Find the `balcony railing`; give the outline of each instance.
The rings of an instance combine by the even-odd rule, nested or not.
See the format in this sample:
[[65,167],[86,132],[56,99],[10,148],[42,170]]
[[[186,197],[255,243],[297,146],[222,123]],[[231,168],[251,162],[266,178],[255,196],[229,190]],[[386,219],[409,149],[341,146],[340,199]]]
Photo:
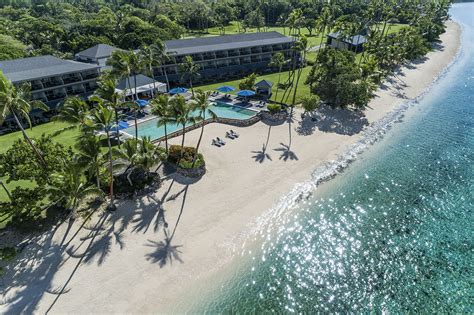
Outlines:
[[63,77],[63,81],[65,85],[66,84],[77,82],[80,82],[81,80],[81,78],[79,77]]
[[43,82],[43,86],[46,88],[57,86],[63,85],[64,84],[60,81],[58,80],[48,80],[50,81],[45,81]]
[[91,73],[87,74],[83,74],[82,76],[84,80],[86,80],[96,78],[99,76],[99,73]]

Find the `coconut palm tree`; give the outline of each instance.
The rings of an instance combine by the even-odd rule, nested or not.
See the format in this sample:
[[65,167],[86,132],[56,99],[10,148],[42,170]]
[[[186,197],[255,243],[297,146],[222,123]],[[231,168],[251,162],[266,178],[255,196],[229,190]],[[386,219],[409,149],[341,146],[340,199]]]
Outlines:
[[277,100],[279,89],[279,88],[281,81],[281,74],[283,66],[287,63],[287,60],[285,60],[285,57],[283,53],[279,52],[272,56],[272,58],[269,64],[270,67],[278,68],[278,80],[276,92],[275,96],[275,100]]
[[110,189],[109,187],[110,198],[109,209],[113,210],[117,209],[114,203],[113,182],[113,160],[112,147],[110,139],[110,133],[113,128],[113,124],[115,119],[114,110],[106,106],[102,100],[98,99],[98,104],[92,113],[91,119],[93,123],[96,130],[100,130],[105,132],[107,138],[109,161],[109,172],[110,178],[109,183]]
[[165,145],[166,153],[168,153],[168,140],[167,125],[170,121],[170,104],[169,100],[170,100],[168,95],[160,95],[156,98],[152,99],[150,103],[151,109],[151,114],[155,115],[155,116],[159,117],[157,124],[158,127],[162,126],[164,127]]
[[91,180],[95,177],[97,187],[100,188],[100,172],[102,167],[104,163],[104,155],[101,151],[102,147],[100,138],[92,134],[88,133],[83,133],[78,139],[75,145],[75,148],[77,152],[77,161],[78,165],[82,167],[88,177],[89,180]]
[[207,114],[208,114],[210,119],[214,119],[218,116],[211,110],[211,105],[209,99],[211,93],[209,92],[198,91],[192,101],[191,100],[193,108],[199,110],[199,115],[197,120],[202,121],[201,131],[198,142],[196,146],[196,152],[193,158],[193,162],[192,167],[195,165],[200,145],[204,131],[204,128],[206,124]]
[[[155,68],[162,66],[169,58],[165,50],[163,43],[160,42],[149,46],[146,45],[142,47],[139,52],[140,59],[142,60],[143,67],[147,74],[153,78],[153,87],[156,91],[155,74]],[[169,84],[166,72],[165,73],[167,88],[169,88]]]
[[[119,121],[119,116],[118,111],[129,104],[129,102],[124,102],[124,92],[117,92],[116,85],[117,87],[117,80],[115,76],[111,74],[103,74],[98,82],[98,88],[95,90],[94,95],[89,98],[91,101],[100,102],[98,98],[106,102],[107,106],[113,107],[115,114],[115,123],[118,127]],[[119,133],[117,131],[116,136],[116,140],[120,147]],[[135,125],[137,125],[135,119]]]
[[193,109],[191,105],[186,100],[182,95],[177,95],[170,99],[171,110],[170,113],[170,121],[182,126],[182,139],[181,146],[180,159],[182,159],[184,153],[185,133],[185,129],[187,124],[196,120],[191,115]]
[[46,190],[53,196],[62,196],[61,202],[65,208],[71,211],[71,218],[74,219],[81,200],[88,196],[102,196],[103,192],[99,188],[92,185],[88,185],[83,179],[80,165],[71,162],[64,171],[64,172],[52,174],[52,182],[46,186]]
[[90,116],[90,109],[87,103],[82,99],[78,97],[74,96],[66,99],[63,104],[60,105],[58,113],[52,120],[59,121],[69,123],[70,125],[59,130],[54,133],[54,136],[71,129],[78,128],[83,131],[87,131],[88,124]]
[[141,57],[139,53],[133,52],[131,52],[129,56],[129,62],[131,73],[133,77],[134,83],[134,90],[135,100],[138,100],[137,86],[137,82],[136,80],[138,75],[143,71],[144,67],[144,62]]
[[192,57],[190,56],[185,56],[183,60],[183,63],[179,66],[182,78],[183,79],[184,77],[188,77],[190,88],[192,92],[192,96],[194,97],[193,81],[193,77],[194,78],[199,76],[200,65],[195,63],[194,62]]
[[308,50],[309,46],[308,44],[308,40],[305,36],[301,36],[295,45],[294,49],[298,52],[297,54],[298,56],[302,56],[302,64],[299,65],[299,69],[297,71],[296,79],[296,83],[294,86],[292,104],[292,110],[294,109],[293,108],[296,104],[296,97],[299,83],[302,73],[303,67],[304,69],[304,64],[306,61],[306,54]]
[[[126,80],[126,85],[131,90],[131,94],[133,95],[132,86],[130,80],[131,75],[132,77],[132,60],[131,60],[133,52],[130,52],[119,50],[113,52],[111,56],[107,61],[107,65],[112,67],[111,74],[118,78]],[[127,87],[125,90],[126,91]]]
[[47,164],[41,152],[34,144],[27,134],[19,118],[25,119],[30,127],[32,127],[29,112],[33,109],[49,110],[48,108],[44,103],[37,101],[30,101],[30,85],[24,85],[16,88],[5,76],[0,70],[0,126],[10,114],[12,115],[16,123],[20,129],[23,136],[33,150],[43,166],[46,168]]
[[167,86],[167,90],[171,89],[170,88],[170,85],[166,68],[165,66],[167,62],[172,60],[174,59],[171,54],[171,52],[167,52],[163,44],[155,44],[150,46],[150,48],[153,54],[156,59],[158,64],[162,67],[163,74],[165,77],[166,84]]

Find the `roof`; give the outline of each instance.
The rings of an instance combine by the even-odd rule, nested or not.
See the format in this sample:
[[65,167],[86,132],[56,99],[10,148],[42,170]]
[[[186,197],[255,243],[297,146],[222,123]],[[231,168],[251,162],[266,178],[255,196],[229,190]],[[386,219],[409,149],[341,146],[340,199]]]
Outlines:
[[271,88],[273,85],[273,83],[267,80],[262,80],[258,82],[254,85],[257,87],[265,87],[263,88],[267,87]]
[[[367,42],[367,38],[365,36],[361,35],[355,35],[348,39],[344,39],[343,42],[353,45],[359,45],[364,43]],[[332,33],[331,33],[327,36],[329,37],[337,39],[340,37],[340,32],[334,32]]]
[[47,77],[60,75],[77,72],[94,69],[99,69],[100,67],[96,65],[61,59],[50,55],[45,56],[31,57],[5,61],[0,61],[0,70],[4,73],[6,77],[14,83],[39,79]]
[[94,46],[83,51],[77,53],[76,56],[98,59],[107,57],[111,56],[114,51],[119,50],[119,48],[110,45],[104,44],[99,44],[95,46]]
[[[151,78],[141,74],[140,74],[136,76],[136,86],[138,87],[147,85],[152,84],[154,80]],[[128,82],[129,81],[133,89],[135,87],[135,83],[133,75],[127,79],[124,79],[119,82],[116,88],[121,90],[130,89]],[[157,85],[161,84],[161,83],[155,80],[156,84]]]
[[272,32],[262,32],[243,34],[227,35],[197,38],[172,40],[165,41],[165,46],[168,53],[172,53],[178,55],[186,55],[214,51],[235,49],[252,47],[266,45],[289,43],[293,42],[293,38],[289,37],[274,31]]

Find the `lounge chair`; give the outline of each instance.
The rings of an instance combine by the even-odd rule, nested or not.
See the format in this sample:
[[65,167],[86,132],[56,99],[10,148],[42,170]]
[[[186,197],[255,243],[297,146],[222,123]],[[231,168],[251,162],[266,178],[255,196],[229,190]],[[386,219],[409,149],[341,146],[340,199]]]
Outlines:
[[212,145],[219,147],[222,145],[215,139],[212,140]]
[[239,136],[239,134],[238,134],[232,130],[230,130],[230,133],[234,138],[238,138]]
[[235,139],[236,138],[231,132],[227,131],[226,133],[226,137],[231,139]]
[[224,145],[227,143],[218,137],[216,139],[220,145]]

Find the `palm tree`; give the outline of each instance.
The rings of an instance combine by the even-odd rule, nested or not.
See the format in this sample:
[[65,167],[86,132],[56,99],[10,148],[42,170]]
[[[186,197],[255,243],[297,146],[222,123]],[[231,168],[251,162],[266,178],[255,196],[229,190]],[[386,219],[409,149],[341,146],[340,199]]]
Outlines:
[[100,138],[92,134],[86,133],[81,135],[75,145],[77,152],[77,161],[78,165],[82,167],[87,175],[89,180],[95,177],[97,187],[100,188],[100,171],[104,163],[104,156],[101,151],[102,146],[101,143]]
[[[107,65],[112,67],[111,74],[118,78],[126,80],[126,85],[131,90],[132,86],[130,82],[130,78],[132,75],[132,62],[131,60],[133,52],[130,52],[119,50],[113,52],[111,56],[107,61]],[[133,96],[133,91],[130,92]]]
[[270,67],[273,67],[278,68],[278,80],[276,93],[275,98],[275,100],[277,100],[279,89],[281,81],[281,74],[283,66],[287,63],[286,62],[284,54],[280,52],[278,52],[272,56],[272,58],[269,64]]
[[[184,152],[185,132],[186,124],[191,123],[189,122],[194,122],[194,117],[191,117],[192,109],[189,103],[187,103],[185,98],[181,95],[178,95],[170,99],[171,110],[170,117],[170,121],[182,126],[182,139],[181,146],[180,159],[182,159]],[[178,163],[179,166],[179,160]]]
[[144,67],[144,65],[143,61],[138,53],[132,52],[131,52],[129,56],[129,62],[131,73],[133,77],[134,83],[134,90],[135,100],[138,100],[137,85],[137,80],[136,82],[137,75],[139,75],[142,71]]
[[[165,48],[162,42],[161,42],[148,46],[144,46],[139,50],[140,58],[142,61],[143,67],[148,75],[150,75],[153,79],[153,87],[156,91],[155,74],[155,68],[162,66],[169,58],[166,53]],[[169,89],[169,84],[166,72],[164,69],[164,74],[166,78],[167,89]]]
[[192,95],[194,98],[194,93],[193,86],[192,82],[194,77],[198,77],[199,75],[200,65],[195,63],[194,62],[192,57],[190,56],[185,56],[181,65],[180,63],[180,72],[182,73],[182,77],[183,79],[186,75],[188,77],[191,91],[192,91]]
[[81,200],[88,196],[102,196],[102,192],[99,188],[92,185],[88,185],[83,180],[81,169],[79,165],[75,163],[69,163],[63,173],[53,173],[51,183],[47,185],[46,189],[53,197],[61,196],[61,202],[65,208],[71,211],[71,219],[75,218],[77,209]]
[[65,122],[70,124],[70,125],[59,130],[54,133],[54,135],[57,135],[68,130],[74,129],[79,127],[81,130],[86,131],[88,123],[90,116],[90,110],[88,104],[82,99],[76,96],[68,97],[64,102],[59,108],[59,112],[53,119],[53,120]]
[[170,85],[166,68],[165,66],[167,62],[173,59],[173,58],[174,57],[170,56],[171,52],[167,52],[163,44],[155,44],[150,46],[150,48],[154,56],[157,60],[157,64],[159,64],[162,68],[163,73],[165,77],[167,88],[168,91],[170,89]]
[[295,105],[296,101],[296,96],[300,79],[301,77],[303,67],[304,69],[304,64],[306,61],[306,54],[308,50],[308,40],[305,36],[301,36],[295,46],[295,50],[299,51],[298,52],[297,55],[300,56],[302,55],[302,63],[299,67],[298,72],[296,79],[296,83],[294,87],[292,103],[292,110]]
[[321,41],[317,56],[319,56],[320,52],[322,48],[323,42],[325,39],[326,32],[330,32],[332,28],[333,19],[333,15],[331,13],[331,9],[327,6],[325,6],[322,10],[316,21],[316,26],[317,32],[321,34]]
[[22,134],[25,139],[31,147],[40,161],[44,168],[47,168],[47,164],[41,152],[34,144],[27,134],[19,118],[20,117],[25,119],[30,127],[32,127],[29,112],[33,109],[47,110],[48,108],[44,103],[37,101],[30,101],[30,85],[24,85],[16,88],[5,76],[0,70],[0,126],[10,114],[12,115]]
[[[103,74],[98,82],[98,87],[95,91],[94,95],[90,97],[90,101],[100,102],[98,98],[106,102],[107,106],[113,107],[115,114],[115,122],[118,127],[119,119],[118,110],[127,105],[129,103],[123,101],[124,97],[124,93],[119,93],[116,88],[117,84],[117,80],[115,76],[111,74],[109,75]],[[116,140],[120,147],[119,133],[117,131],[116,136]],[[136,120],[135,123],[136,126]]]
[[193,162],[192,167],[196,164],[199,149],[202,138],[204,132],[204,128],[206,124],[206,118],[207,120],[206,114],[209,114],[210,118],[214,119],[218,116],[211,110],[211,104],[210,106],[209,98],[211,93],[209,91],[207,92],[198,91],[192,101],[192,105],[194,108],[199,110],[199,114],[198,118],[202,123],[200,136],[198,142],[196,146],[196,150],[195,155],[193,158]]
[[168,95],[160,95],[156,98],[152,99],[150,103],[151,107],[151,114],[159,117],[157,124],[158,127],[163,125],[164,129],[165,143],[166,153],[168,153],[168,140],[167,125],[170,121],[170,104],[169,100],[170,100]]
[[99,100],[98,104],[92,114],[92,119],[94,126],[96,130],[103,130],[106,134],[108,147],[110,180],[109,181],[110,188],[109,190],[110,194],[110,198],[109,209],[113,210],[117,209],[114,203],[113,182],[113,162],[112,147],[110,139],[110,133],[113,127],[112,125],[115,119],[114,111],[108,107],[104,105],[104,102]]

